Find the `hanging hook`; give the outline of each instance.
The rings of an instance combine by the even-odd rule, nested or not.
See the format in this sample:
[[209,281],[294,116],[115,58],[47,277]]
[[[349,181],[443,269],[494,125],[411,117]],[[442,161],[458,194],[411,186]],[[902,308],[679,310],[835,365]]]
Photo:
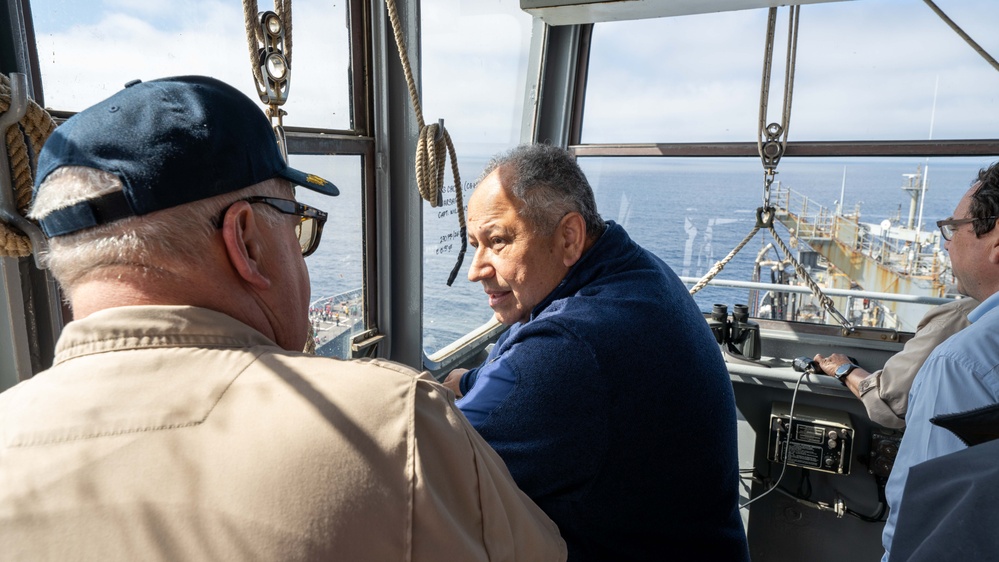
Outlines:
[[435,142],[442,142],[444,138],[444,119],[439,117],[438,122],[438,126],[435,137]]

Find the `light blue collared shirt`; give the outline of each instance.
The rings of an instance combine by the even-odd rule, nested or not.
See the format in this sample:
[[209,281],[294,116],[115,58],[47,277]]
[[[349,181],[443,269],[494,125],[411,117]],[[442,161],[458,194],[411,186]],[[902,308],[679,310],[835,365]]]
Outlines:
[[910,390],[905,432],[886,489],[886,498],[891,510],[881,539],[886,552],[881,561],[888,560],[901,500],[910,466],[966,448],[965,444],[950,431],[932,424],[929,420],[938,415],[962,412],[999,402],[999,309],[999,293],[995,293],[983,302],[968,315],[971,325],[939,345],[929,356],[919,371]]

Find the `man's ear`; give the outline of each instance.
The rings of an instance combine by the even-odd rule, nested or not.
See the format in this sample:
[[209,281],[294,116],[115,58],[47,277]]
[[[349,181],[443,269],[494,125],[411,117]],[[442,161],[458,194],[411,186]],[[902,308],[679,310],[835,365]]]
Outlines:
[[561,219],[557,228],[558,239],[563,255],[563,264],[567,267],[573,267],[581,257],[586,248],[586,236],[585,221],[580,213],[574,211],[569,213]]
[[990,236],[990,241],[991,245],[989,248],[989,253],[987,258],[991,264],[999,264],[999,224],[993,230],[986,234],[986,236]]
[[227,210],[223,219],[222,229],[226,252],[230,262],[239,276],[250,285],[259,289],[268,289],[272,283],[262,267],[260,260],[263,253],[263,238],[264,234],[260,229],[260,223],[252,209],[251,205],[245,201],[241,201],[234,204]]

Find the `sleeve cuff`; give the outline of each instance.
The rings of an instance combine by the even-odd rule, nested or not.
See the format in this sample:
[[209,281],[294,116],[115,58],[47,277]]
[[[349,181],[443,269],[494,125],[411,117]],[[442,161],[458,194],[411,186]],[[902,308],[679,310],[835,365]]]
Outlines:
[[467,372],[463,374],[459,382],[459,388],[462,395],[467,394],[473,387],[477,378],[478,372],[478,368],[467,371]]

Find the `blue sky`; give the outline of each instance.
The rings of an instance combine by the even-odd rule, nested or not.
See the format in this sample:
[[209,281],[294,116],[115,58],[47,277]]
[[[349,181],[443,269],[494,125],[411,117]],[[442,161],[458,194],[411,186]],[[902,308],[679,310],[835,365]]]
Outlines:
[[[999,129],[999,74],[939,20],[921,0],[859,0],[802,6],[791,139],[928,138],[932,119],[934,138],[994,137]],[[584,140],[596,142],[701,140],[706,141],[755,140],[766,9],[598,25],[595,36]],[[192,73],[214,75],[253,95],[240,3],[235,0],[36,0],[32,1],[47,106],[76,111],[113,93],[130,79]],[[423,113],[429,122],[443,117],[459,147],[516,143],[525,93],[526,51],[530,41],[530,17],[519,10],[519,0],[423,0]],[[343,1],[297,0],[294,4],[294,59],[288,123],[340,128],[348,123],[346,96],[347,59]],[[937,4],[995,56],[999,56],[999,3],[994,0],[937,0]],[[779,117],[779,97],[783,81],[780,47],[771,90],[771,121]],[[261,10],[273,4],[260,0]]]
[[[858,0],[802,7],[790,140],[928,138],[932,118],[935,138],[994,138],[999,136],[999,73],[982,60],[919,0]],[[766,10],[749,11],[597,25],[584,123],[584,142],[755,141]],[[127,81],[183,74],[214,75],[254,97],[240,1],[231,0],[31,0],[47,107],[78,111],[118,91]],[[527,81],[526,53],[531,41],[531,17],[519,10],[519,0],[422,0],[423,112],[428,123],[444,118],[458,153],[464,181],[471,181],[488,155],[518,142]],[[347,127],[347,38],[343,0],[294,0],[292,84],[286,124],[336,128]],[[936,0],[938,5],[995,56],[999,56],[999,0]],[[360,181],[343,175],[342,169],[358,170],[334,158],[296,156],[291,162],[346,186]],[[772,86],[770,121],[778,118],[783,78],[780,48]],[[427,244],[455,228],[453,220],[429,220]],[[352,242],[353,261],[337,268],[360,275],[359,240]],[[356,208],[359,202],[340,201],[321,204],[327,210]],[[476,295],[472,301],[481,302],[477,286],[459,282],[454,290]],[[360,233],[360,224],[340,224],[342,231]],[[452,266],[453,255],[440,256],[442,271]],[[489,316],[484,304],[481,316],[472,315],[474,326]],[[338,219],[360,221],[360,215],[347,212]],[[258,0],[262,10],[274,6],[269,0]],[[752,176],[752,190],[758,185],[759,175]],[[838,167],[831,180],[839,186]],[[851,169],[851,187],[859,174]]]

